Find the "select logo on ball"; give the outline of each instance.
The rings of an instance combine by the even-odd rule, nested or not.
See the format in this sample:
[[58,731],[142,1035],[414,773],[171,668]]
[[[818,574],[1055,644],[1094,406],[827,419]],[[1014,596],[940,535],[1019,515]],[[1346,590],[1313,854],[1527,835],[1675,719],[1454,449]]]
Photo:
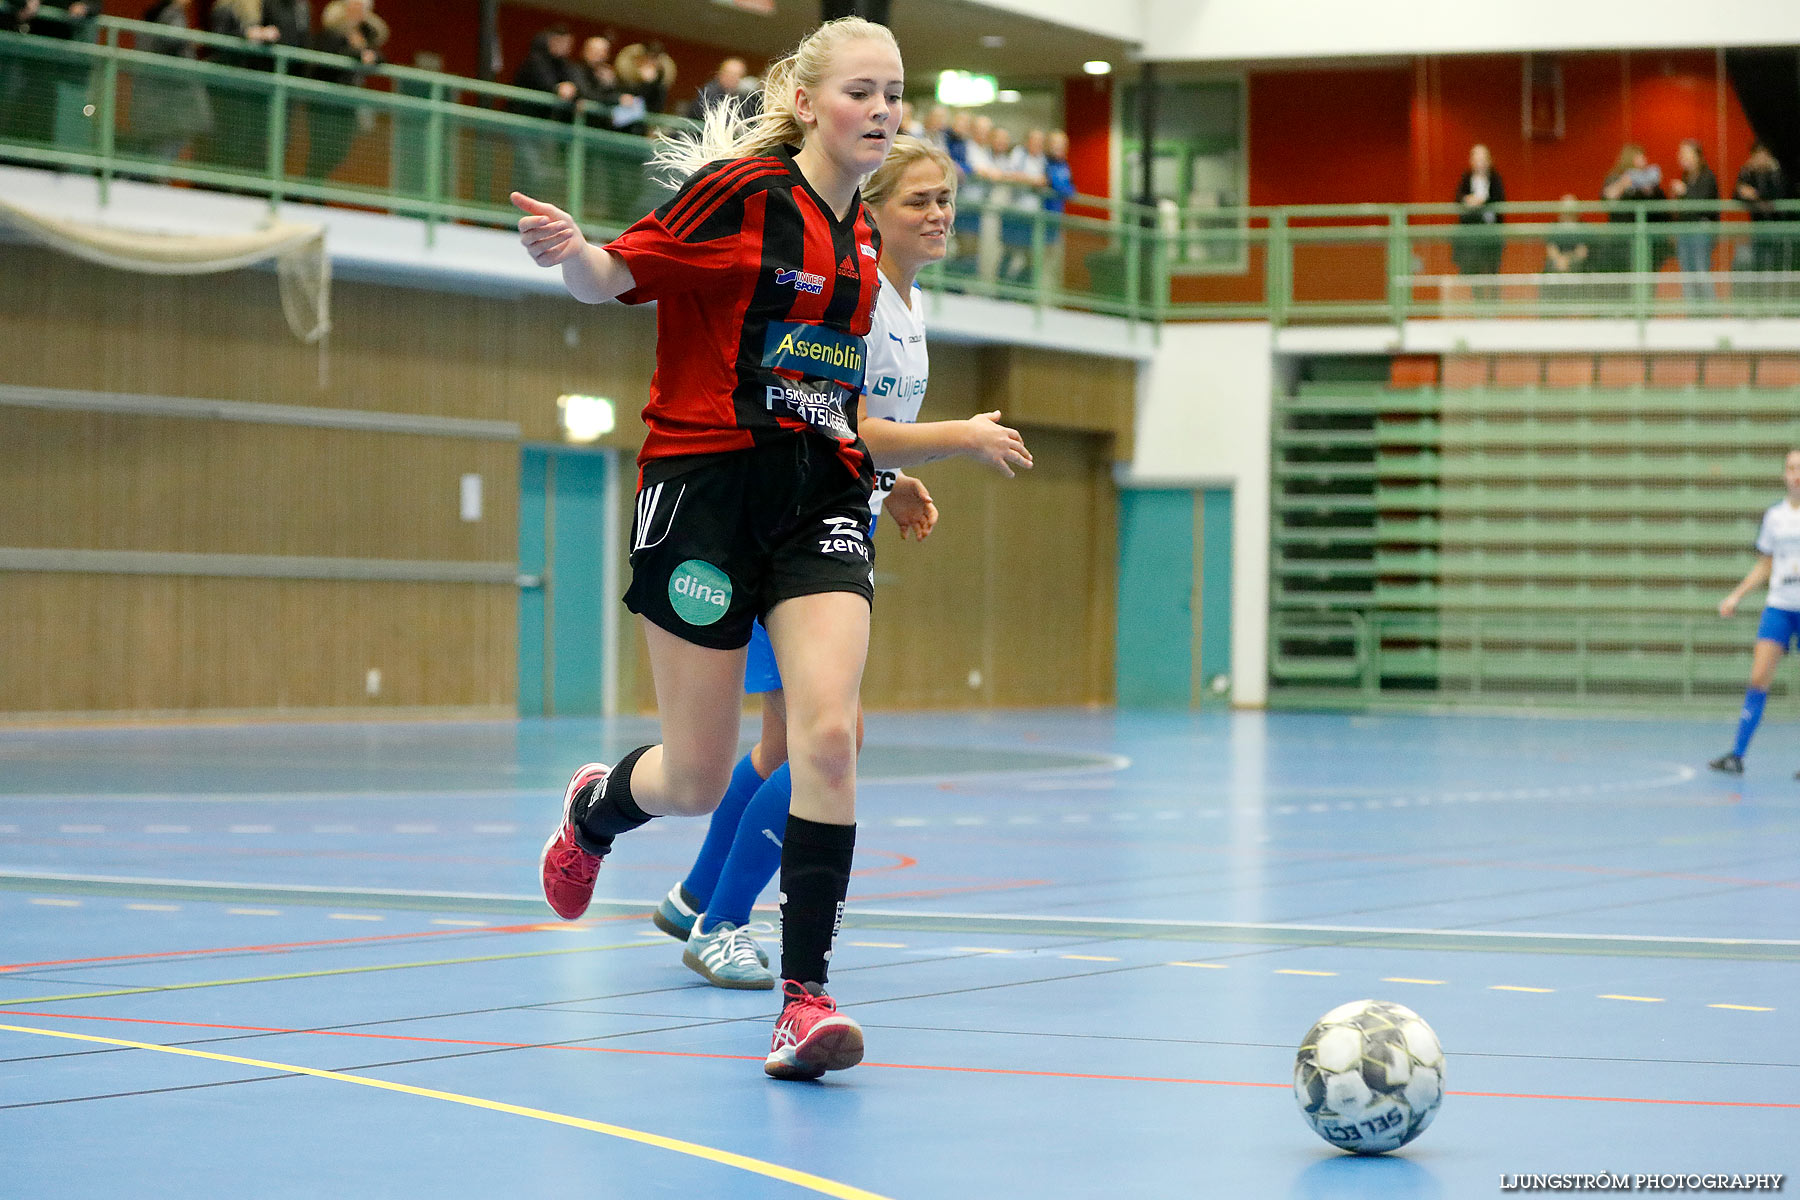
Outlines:
[[1435,1033],[1416,1013],[1399,1004],[1364,999],[1337,1007],[1323,1016],[1306,1035],[1296,1058],[1293,1090],[1304,1117],[1321,1138],[1344,1150],[1364,1155],[1385,1153],[1403,1146],[1422,1133],[1435,1116],[1442,1099],[1445,1070],[1444,1055]]
[[687,560],[678,566],[671,575],[668,587],[670,603],[676,614],[690,626],[708,626],[724,617],[729,608],[732,592],[730,579],[722,570],[702,560]]

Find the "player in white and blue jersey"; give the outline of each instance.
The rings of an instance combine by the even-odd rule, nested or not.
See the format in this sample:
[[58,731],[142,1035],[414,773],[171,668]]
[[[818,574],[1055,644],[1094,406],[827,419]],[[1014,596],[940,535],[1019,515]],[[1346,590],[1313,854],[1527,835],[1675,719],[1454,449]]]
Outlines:
[[[877,476],[869,507],[877,520],[885,509],[902,534],[924,539],[936,523],[937,511],[922,483],[901,471],[902,467],[965,454],[1009,477],[1033,463],[1019,433],[1000,424],[998,411],[959,421],[917,423],[929,376],[921,291],[914,281],[922,266],[943,259],[954,216],[955,170],[945,152],[915,138],[899,137],[883,165],[861,189],[882,236],[881,278],[869,344],[859,431],[873,458]],[[688,876],[670,890],[653,917],[659,928],[686,943],[682,961],[717,987],[771,989],[775,980],[748,920],[755,900],[779,867],[791,789],[786,761],[787,722],[780,675],[767,635],[754,629],[746,666],[745,691],[764,696],[762,731],[758,745],[738,763]],[[870,544],[874,525],[869,530],[843,529],[836,537]]]
[[1800,449],[1789,451],[1785,460],[1786,497],[1765,512],[1755,545],[1759,558],[1746,576],[1719,605],[1720,616],[1731,617],[1746,594],[1766,583],[1768,591],[1754,646],[1751,677],[1732,750],[1709,763],[1713,769],[1730,774],[1743,773],[1743,758],[1761,718],[1769,690],[1782,656],[1800,641]]

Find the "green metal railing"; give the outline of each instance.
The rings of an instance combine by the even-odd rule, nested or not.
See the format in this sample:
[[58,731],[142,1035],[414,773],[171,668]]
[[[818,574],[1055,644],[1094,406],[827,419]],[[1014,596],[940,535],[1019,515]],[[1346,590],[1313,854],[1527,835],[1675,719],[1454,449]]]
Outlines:
[[[1459,225],[1457,205],[1336,205],[1177,211],[1079,195],[1059,214],[1013,188],[1005,200],[963,205],[953,257],[921,278],[928,288],[991,296],[1046,308],[1084,309],[1144,321],[1266,318],[1277,324],[1463,317],[1800,316],[1800,202],[1783,202],[1772,214],[1787,219],[1750,222],[1736,202],[1605,205],[1506,204],[1499,225]],[[92,172],[105,196],[118,177],[165,180],[286,200],[347,204],[420,218],[430,239],[445,221],[508,228],[517,220],[507,194],[517,187],[574,212],[598,236],[618,231],[668,195],[644,174],[652,139],[608,127],[602,111],[582,103],[547,119],[544,93],[384,64],[356,87],[312,77],[352,66],[343,58],[108,17],[88,24],[86,41],[0,34],[0,159]],[[1585,246],[1577,271],[1550,270],[1549,246]],[[146,51],[152,37],[188,47],[196,57]],[[1685,273],[1668,269],[1689,238]]]

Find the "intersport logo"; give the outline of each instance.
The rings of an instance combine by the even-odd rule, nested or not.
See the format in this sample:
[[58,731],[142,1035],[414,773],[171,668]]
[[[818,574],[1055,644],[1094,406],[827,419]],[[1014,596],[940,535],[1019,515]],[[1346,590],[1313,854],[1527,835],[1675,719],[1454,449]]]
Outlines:
[[775,282],[779,285],[793,286],[799,291],[811,294],[821,294],[825,281],[823,276],[799,270],[776,269]]

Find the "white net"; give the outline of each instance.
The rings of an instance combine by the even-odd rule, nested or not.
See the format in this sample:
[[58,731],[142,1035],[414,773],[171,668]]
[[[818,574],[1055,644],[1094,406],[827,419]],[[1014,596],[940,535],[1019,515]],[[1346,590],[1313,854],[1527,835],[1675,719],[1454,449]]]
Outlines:
[[187,235],[130,230],[69,221],[25,209],[0,199],[0,223],[54,250],[110,268],[152,274],[176,275],[216,273],[240,269],[274,258],[284,313],[294,335],[309,345],[319,343],[330,329],[330,267],[322,226],[275,222],[262,229],[239,234]]

